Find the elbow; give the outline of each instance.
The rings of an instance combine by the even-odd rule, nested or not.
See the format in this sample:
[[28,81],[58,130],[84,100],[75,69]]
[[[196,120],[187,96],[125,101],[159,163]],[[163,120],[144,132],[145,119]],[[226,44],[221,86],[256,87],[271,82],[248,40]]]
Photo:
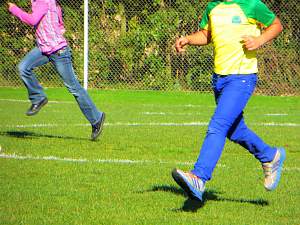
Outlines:
[[37,26],[39,22],[39,20],[33,20],[35,19],[28,21],[28,24],[32,26]]
[[277,26],[278,31],[280,34],[283,30],[283,26],[279,18],[276,18],[275,23]]
[[281,23],[280,22],[279,30],[280,34],[283,30],[283,27]]
[[42,14],[41,16],[39,15],[35,15],[31,14],[27,19],[26,17],[26,23],[32,26],[37,26],[41,20],[42,18]]
[[278,33],[281,33],[283,30],[283,26],[280,21],[276,24],[277,26]]
[[39,21],[37,20],[32,19],[28,18],[20,18],[23,22],[30,26],[34,26],[38,25]]

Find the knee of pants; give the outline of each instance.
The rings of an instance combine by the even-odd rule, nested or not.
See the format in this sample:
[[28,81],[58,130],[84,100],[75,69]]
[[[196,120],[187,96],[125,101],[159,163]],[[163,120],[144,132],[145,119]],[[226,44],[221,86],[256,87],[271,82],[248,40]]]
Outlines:
[[17,68],[21,77],[24,76],[28,75],[28,71],[29,73],[31,69],[26,66],[26,64],[21,62],[21,63],[18,64]]
[[237,133],[231,133],[233,134],[228,134],[227,137],[229,140],[236,143],[239,142],[240,138],[241,140],[241,135]]
[[245,136],[249,136],[249,132],[247,131],[249,131],[245,125],[241,125],[243,126],[239,126],[232,128],[234,129],[230,129],[227,135],[227,138],[231,141],[236,142],[234,143],[239,143],[239,142],[244,140]]
[[226,120],[222,119],[212,119],[208,127],[207,135],[208,134],[217,134],[226,136],[231,125]]
[[75,82],[74,84],[70,85],[66,85],[66,86],[68,90],[73,96],[77,97],[81,95],[82,95],[85,90],[83,88],[80,84]]

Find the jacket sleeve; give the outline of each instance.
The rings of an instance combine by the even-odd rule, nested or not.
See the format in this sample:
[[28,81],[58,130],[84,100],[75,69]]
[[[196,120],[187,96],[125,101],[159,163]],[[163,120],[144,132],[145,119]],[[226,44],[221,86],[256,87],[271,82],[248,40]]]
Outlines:
[[36,26],[47,12],[48,10],[48,4],[44,2],[46,1],[41,0],[37,0],[35,4],[32,7],[32,12],[30,13],[25,12],[24,10],[16,6],[13,6],[9,8],[9,10],[12,14],[18,18],[23,22],[31,26]]
[[57,10],[59,21],[59,26],[63,34],[64,32],[65,34],[65,29],[63,19],[63,14],[62,9],[58,4],[57,9]]

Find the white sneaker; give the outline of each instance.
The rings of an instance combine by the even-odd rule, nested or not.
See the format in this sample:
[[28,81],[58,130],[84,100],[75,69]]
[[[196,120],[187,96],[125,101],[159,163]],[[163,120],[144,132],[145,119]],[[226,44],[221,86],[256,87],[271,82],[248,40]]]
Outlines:
[[263,170],[265,175],[264,184],[264,188],[265,186],[266,190],[271,191],[275,189],[278,185],[279,181],[280,181],[281,171],[283,167],[283,163],[286,157],[286,154],[284,148],[278,148],[274,158],[271,162],[263,163],[262,164]]
[[187,194],[190,198],[195,199],[202,201],[202,196],[204,192],[205,188],[205,185],[201,179],[195,175],[190,172],[184,172],[178,169],[174,169],[172,172],[172,176],[175,181]]

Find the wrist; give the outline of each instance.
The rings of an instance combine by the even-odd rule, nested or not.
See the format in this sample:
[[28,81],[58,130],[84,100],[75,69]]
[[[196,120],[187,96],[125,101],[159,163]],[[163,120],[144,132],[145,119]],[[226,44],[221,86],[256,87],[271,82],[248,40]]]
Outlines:
[[258,37],[258,41],[260,48],[262,46],[267,42],[263,36],[262,35]]
[[14,12],[17,7],[15,6],[17,5],[11,4],[10,4],[8,8],[9,12],[12,13]]
[[191,39],[190,35],[189,35],[185,37],[186,41],[186,44],[189,45],[190,45],[191,41]]

